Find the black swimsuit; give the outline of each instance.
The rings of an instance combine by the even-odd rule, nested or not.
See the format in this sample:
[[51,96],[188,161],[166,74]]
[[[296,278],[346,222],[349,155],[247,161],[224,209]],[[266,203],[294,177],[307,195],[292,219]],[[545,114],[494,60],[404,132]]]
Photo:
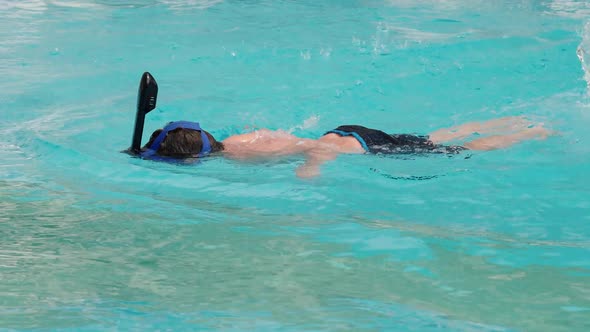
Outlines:
[[351,136],[355,137],[367,152],[375,154],[412,154],[433,153],[456,154],[468,149],[461,146],[452,146],[438,145],[429,140],[427,136],[419,136],[408,134],[388,134],[382,131],[368,128],[356,125],[344,125],[328,132],[325,134],[334,133],[343,136]]

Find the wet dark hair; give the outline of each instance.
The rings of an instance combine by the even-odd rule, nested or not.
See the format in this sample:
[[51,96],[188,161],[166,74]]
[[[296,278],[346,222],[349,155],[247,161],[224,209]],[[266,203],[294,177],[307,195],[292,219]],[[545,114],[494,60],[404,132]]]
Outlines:
[[[200,152],[203,145],[200,132],[192,129],[178,128],[177,129],[170,131],[162,142],[157,151],[159,155],[177,158],[187,158],[197,156]],[[224,150],[224,146],[223,143],[216,141],[214,137],[208,132],[204,131],[209,139],[211,146],[211,153],[218,152]],[[148,142],[144,147],[144,149],[149,148],[163,129],[159,129],[153,132]]]

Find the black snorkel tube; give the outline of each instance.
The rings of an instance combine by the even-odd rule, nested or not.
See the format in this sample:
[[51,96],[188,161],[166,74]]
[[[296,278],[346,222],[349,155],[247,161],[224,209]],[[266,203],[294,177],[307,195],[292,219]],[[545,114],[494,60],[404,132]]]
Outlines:
[[140,82],[138,92],[137,107],[135,123],[131,147],[126,152],[133,155],[139,155],[141,151],[141,142],[144,128],[145,116],[156,107],[157,96],[158,92],[158,86],[156,80],[149,72],[145,72],[142,76]]

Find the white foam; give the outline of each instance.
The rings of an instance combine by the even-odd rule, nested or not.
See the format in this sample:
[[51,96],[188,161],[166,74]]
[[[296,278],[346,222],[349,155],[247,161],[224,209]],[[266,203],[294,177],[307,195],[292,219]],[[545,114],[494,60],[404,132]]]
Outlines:
[[582,41],[577,49],[577,55],[581,63],[582,69],[584,72],[584,78],[587,83],[589,94],[590,92],[590,21],[587,21],[582,31]]
[[[47,6],[45,2],[40,0],[28,0],[26,1],[17,1],[13,2],[14,7],[18,9],[34,12],[44,12],[47,8]],[[10,6],[10,3],[7,4]]]
[[66,1],[54,0],[52,1],[48,1],[54,6],[60,7],[75,8],[95,8],[100,6],[97,4],[85,1]]
[[547,7],[550,9],[550,13],[568,17],[577,18],[584,18],[590,16],[590,2],[586,1],[572,0],[554,0],[547,3]]
[[174,10],[181,10],[189,8],[206,9],[214,6],[218,4],[223,2],[223,0],[160,0],[160,2],[166,5],[170,8]]
[[318,125],[320,119],[320,115],[313,115],[308,118],[304,120],[301,124],[295,126],[287,130],[287,133],[291,133],[299,129],[303,130],[312,128]]

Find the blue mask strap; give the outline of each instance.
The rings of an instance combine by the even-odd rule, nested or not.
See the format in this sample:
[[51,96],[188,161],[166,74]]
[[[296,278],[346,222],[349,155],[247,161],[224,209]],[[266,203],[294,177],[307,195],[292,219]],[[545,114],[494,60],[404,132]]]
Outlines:
[[202,148],[199,157],[208,154],[211,150],[211,145],[209,140],[205,132],[200,127],[199,123],[186,121],[175,121],[177,122],[172,122],[165,126],[148,149],[149,150],[142,153],[142,157],[148,157],[153,156],[158,149],[159,149],[161,144],[166,137],[169,132],[179,128],[196,130],[201,133],[202,143]]
[[200,154],[199,152],[199,157],[208,154],[210,151],[211,153],[211,145],[208,137],[205,131],[201,130],[200,133],[201,133],[202,143],[202,148]]

